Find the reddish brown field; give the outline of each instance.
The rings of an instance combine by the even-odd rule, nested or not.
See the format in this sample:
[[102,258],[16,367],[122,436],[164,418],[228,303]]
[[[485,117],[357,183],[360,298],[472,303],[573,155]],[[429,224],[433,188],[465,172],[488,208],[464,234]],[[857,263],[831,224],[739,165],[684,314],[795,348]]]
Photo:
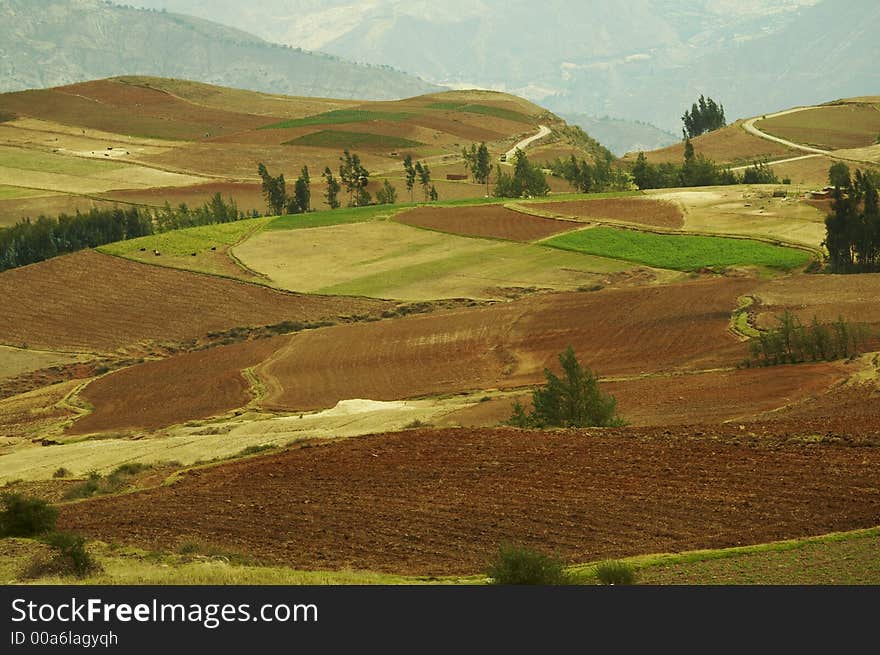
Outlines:
[[193,419],[207,418],[245,405],[250,399],[249,386],[240,371],[262,361],[284,341],[284,337],[253,341],[177,355],[164,360],[149,362],[118,371],[95,380],[84,389],[80,396],[95,408],[92,413],[76,421],[68,431],[72,434],[79,434],[132,428],[151,429],[167,426]]
[[179,342],[234,327],[268,325],[287,320],[311,321],[354,314],[379,313],[391,304],[372,300],[300,295],[276,291],[261,286],[172,269],[141,264],[89,250],[0,273],[0,296],[15,301],[6,303],[0,319],[0,342],[13,345],[23,344],[65,350],[114,350],[146,340]]
[[190,103],[163,91],[114,80],[100,80],[51,89],[26,91],[0,95],[0,110],[66,124],[80,126],[125,135],[173,139],[203,139],[257,127],[271,121],[265,117],[219,110]]
[[[718,163],[738,163],[762,158],[775,159],[802,154],[785,146],[751,135],[741,128],[739,124],[733,124],[719,130],[691,139],[697,155],[702,155]],[[667,162],[682,164],[684,156],[684,146],[681,142],[664,148],[645,153],[648,161],[655,164]],[[637,153],[631,153],[624,157],[626,161],[636,162]]]
[[580,227],[575,223],[528,215],[508,209],[499,205],[447,207],[421,207],[396,215],[395,220],[408,225],[462,235],[503,239],[522,242],[528,242],[541,239]]
[[510,541],[558,554],[574,563],[646,553],[735,546],[875,526],[880,522],[880,449],[871,447],[718,441],[709,439],[661,438],[616,433],[454,429],[411,432],[350,439],[195,471],[171,487],[68,505],[62,509],[58,527],[102,539],[170,550],[185,540],[207,542],[300,569],[368,569],[420,575],[476,573],[483,571],[501,543]]
[[411,317],[397,321],[333,327],[299,334],[257,370],[269,389],[266,403],[273,407],[298,410],[332,407],[339,399],[360,398],[387,400],[481,389],[520,387],[542,381],[544,366],[558,366],[556,356],[571,344],[582,361],[602,376],[736,365],[746,354],[745,346],[731,335],[727,326],[737,298],[755,286],[753,281],[738,279],[712,279],[683,284],[602,291],[597,293],[539,294],[511,303]]
[[758,326],[764,328],[779,325],[775,318],[786,310],[792,311],[805,323],[810,322],[815,315],[822,322],[832,322],[840,316],[853,322],[880,324],[880,274],[855,274],[851,275],[816,275],[781,278],[770,281],[760,286],[754,294],[761,302],[752,311],[757,317]]
[[677,229],[684,226],[684,216],[679,206],[672,202],[637,198],[616,198],[579,201],[539,203],[532,205],[538,209],[580,219],[607,219],[638,223],[650,226]]

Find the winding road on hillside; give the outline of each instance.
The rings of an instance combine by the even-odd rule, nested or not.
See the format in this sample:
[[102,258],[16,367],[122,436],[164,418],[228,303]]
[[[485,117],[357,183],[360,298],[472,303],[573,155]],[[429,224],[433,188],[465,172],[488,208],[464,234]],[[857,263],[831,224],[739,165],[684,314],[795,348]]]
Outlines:
[[815,107],[800,107],[749,119],[743,124],[743,128],[749,133],[760,138],[778,143],[790,148],[819,155],[829,155],[832,151],[825,150],[796,143],[765,133],[759,129],[754,125],[757,120],[769,119],[798,112],[815,109]]
[[517,149],[523,150],[533,142],[550,134],[553,131],[548,127],[543,125],[539,125],[539,132],[520,141],[504,155],[508,161],[513,159]]

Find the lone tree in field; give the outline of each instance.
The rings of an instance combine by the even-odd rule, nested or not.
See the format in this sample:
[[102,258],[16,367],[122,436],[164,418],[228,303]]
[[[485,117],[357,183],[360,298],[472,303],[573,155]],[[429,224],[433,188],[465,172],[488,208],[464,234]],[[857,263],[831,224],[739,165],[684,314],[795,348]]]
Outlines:
[[521,403],[515,403],[512,416],[508,422],[516,427],[610,427],[623,425],[623,421],[616,415],[616,401],[614,397],[600,390],[597,379],[589,369],[581,366],[576,357],[573,349],[570,345],[558,358],[564,375],[560,378],[549,369],[545,369],[546,385],[535,389],[532,393],[533,412],[527,415]]

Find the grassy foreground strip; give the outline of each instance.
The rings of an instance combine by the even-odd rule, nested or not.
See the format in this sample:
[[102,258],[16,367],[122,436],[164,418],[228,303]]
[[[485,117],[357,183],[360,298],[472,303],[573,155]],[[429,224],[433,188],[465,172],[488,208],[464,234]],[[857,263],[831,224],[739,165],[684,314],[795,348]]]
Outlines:
[[[742,547],[637,556],[621,560],[636,570],[638,584],[735,585],[821,585],[825,584],[880,585],[880,527]],[[151,552],[125,546],[93,542],[88,548],[99,560],[103,571],[83,579],[75,579],[76,584],[183,585],[333,585],[486,584],[486,574],[456,577],[414,577],[367,571],[300,571],[284,567],[259,565],[237,554],[185,542],[175,554]],[[31,580],[22,579],[21,572],[29,560],[47,548],[39,542],[29,539],[5,539],[0,542],[0,584],[67,584],[72,578],[48,577]],[[596,584],[598,562],[569,567],[569,571],[578,584]]]
[[[880,584],[880,527],[748,546],[721,549],[692,551],[675,554],[657,554],[632,557],[622,560],[637,570],[639,584],[668,585],[825,585],[829,584],[868,585]],[[581,584],[595,583],[597,562],[571,567],[570,571]]]
[[541,242],[550,247],[641,263],[654,267],[685,271],[692,271],[702,268],[741,265],[754,265],[785,270],[790,270],[804,265],[810,260],[810,253],[797,249],[772,245],[758,241],[720,237],[681,235],[667,235],[605,227],[595,227],[557,236]]

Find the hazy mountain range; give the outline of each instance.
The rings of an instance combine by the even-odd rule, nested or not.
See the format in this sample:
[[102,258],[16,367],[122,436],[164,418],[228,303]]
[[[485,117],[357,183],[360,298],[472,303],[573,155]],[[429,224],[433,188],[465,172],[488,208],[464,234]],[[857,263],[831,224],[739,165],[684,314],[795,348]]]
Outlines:
[[288,46],[280,46],[243,31],[198,18],[120,6],[98,0],[0,0],[0,92],[45,87],[126,74],[139,74],[188,79],[267,92],[328,97],[368,99],[390,99],[415,95],[438,89],[433,85],[385,66],[357,65],[334,56],[302,52]]
[[721,100],[730,118],[749,116],[802,103],[813,103],[880,90],[880,70],[876,65],[880,51],[880,4],[875,0],[632,0],[548,0],[540,3],[512,0],[268,0],[253,4],[240,0],[137,0],[145,6],[170,8],[239,26],[268,39],[328,52],[359,61],[389,64],[434,82],[456,86],[478,86],[510,91],[546,105],[554,111],[647,121],[678,134],[681,114],[701,92]]

